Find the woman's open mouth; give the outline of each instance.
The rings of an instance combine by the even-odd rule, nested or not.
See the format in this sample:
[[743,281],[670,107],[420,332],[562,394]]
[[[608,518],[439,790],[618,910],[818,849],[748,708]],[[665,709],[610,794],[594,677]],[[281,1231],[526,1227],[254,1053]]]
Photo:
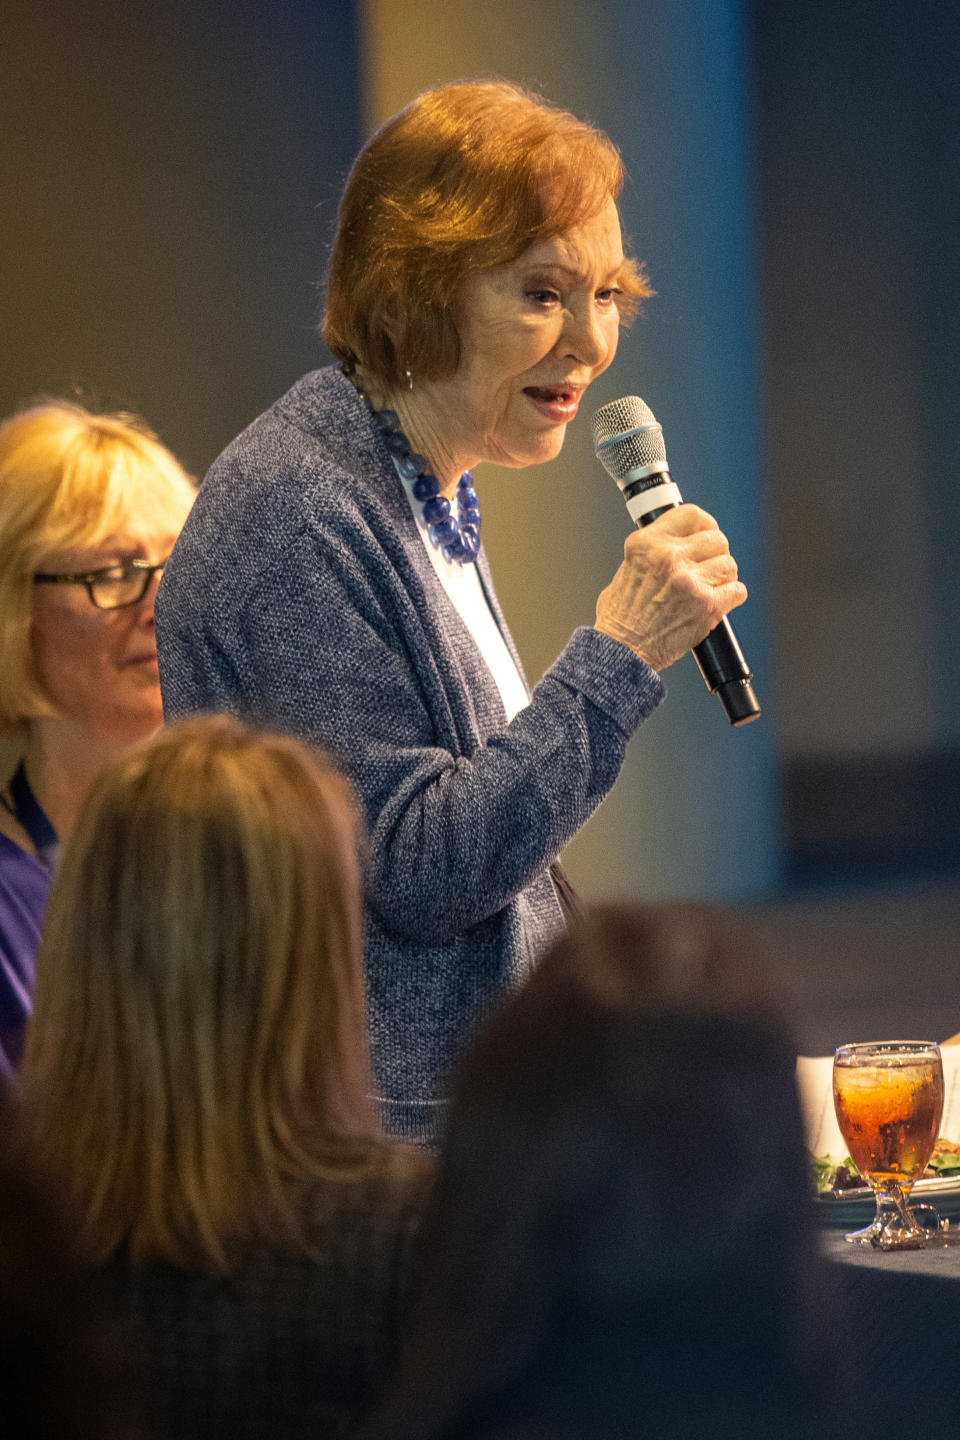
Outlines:
[[523,392],[531,401],[541,414],[558,423],[568,423],[576,416],[582,387],[559,386],[533,386],[525,387]]

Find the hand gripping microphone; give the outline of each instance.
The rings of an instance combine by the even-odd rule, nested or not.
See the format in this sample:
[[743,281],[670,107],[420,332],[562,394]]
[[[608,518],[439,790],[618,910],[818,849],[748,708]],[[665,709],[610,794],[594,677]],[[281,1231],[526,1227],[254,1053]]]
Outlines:
[[[604,405],[594,415],[593,434],[596,457],[618,484],[632,518],[639,528],[649,524],[665,511],[681,504],[683,499],[669,472],[661,427],[648,407],[640,397],[628,396]],[[753,677],[727,617],[692,651],[709,691],[717,695],[731,724],[737,727],[753,721],[761,712],[751,685]]]

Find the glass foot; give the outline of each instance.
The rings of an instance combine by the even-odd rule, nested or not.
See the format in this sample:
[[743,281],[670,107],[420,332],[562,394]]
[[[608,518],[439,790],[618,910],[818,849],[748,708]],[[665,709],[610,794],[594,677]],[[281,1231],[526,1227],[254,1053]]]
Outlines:
[[886,1228],[885,1221],[877,1215],[870,1225],[859,1230],[844,1235],[843,1239],[848,1243],[870,1245],[878,1248]]
[[892,1199],[878,1208],[878,1212],[871,1224],[863,1229],[847,1234],[842,1238],[848,1243],[869,1245],[876,1249],[887,1250],[899,1250],[920,1249],[932,1244],[944,1243],[941,1218],[936,1209],[929,1205],[907,1206],[902,1196],[900,1206]]

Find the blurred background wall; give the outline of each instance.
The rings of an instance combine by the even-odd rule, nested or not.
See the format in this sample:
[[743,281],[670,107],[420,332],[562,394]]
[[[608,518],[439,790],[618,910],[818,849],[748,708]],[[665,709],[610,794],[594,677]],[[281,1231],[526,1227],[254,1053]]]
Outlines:
[[[731,732],[688,659],[667,672],[670,699],[632,744],[625,775],[568,856],[573,877],[590,895],[703,896],[737,903],[779,897],[799,882],[834,885],[952,874],[960,851],[960,673],[951,642],[960,518],[954,463],[958,383],[956,104],[960,19],[944,10],[853,0],[839,10],[806,0],[610,0],[603,4],[446,0],[272,0],[175,0],[134,14],[100,0],[7,0],[3,23],[0,270],[0,414],[50,391],[140,411],[198,476],[228,440],[324,354],[316,333],[323,267],[345,171],[369,129],[427,84],[494,73],[530,85],[609,130],[628,164],[624,225],[657,290],[593,402],[639,392],[662,421],[675,478],[727,529],[752,596],[735,621],[765,708],[761,721]],[[594,598],[617,565],[627,522],[618,493],[591,456],[587,418],[572,428],[562,460],[540,471],[479,473],[487,543],[501,596],[532,680],[550,663],[575,624],[592,622]]]
[[184,463],[200,476],[224,444],[318,359],[319,282],[342,181],[363,137],[356,18],[352,4],[257,0],[168,0],[158,6],[118,6],[105,0],[7,0],[0,23],[3,81],[0,85],[0,177],[4,209],[0,235],[0,408],[3,413],[38,392],[80,390],[95,402],[139,409]]
[[798,869],[956,865],[960,816],[960,670],[951,637],[956,611],[960,510],[957,481],[957,420],[960,413],[960,247],[960,148],[956,142],[960,83],[960,11],[926,5],[907,7],[857,0],[836,8],[800,0],[754,6],[752,36],[762,273],[767,485],[775,588],[771,608],[777,664],[778,734],[791,857]]

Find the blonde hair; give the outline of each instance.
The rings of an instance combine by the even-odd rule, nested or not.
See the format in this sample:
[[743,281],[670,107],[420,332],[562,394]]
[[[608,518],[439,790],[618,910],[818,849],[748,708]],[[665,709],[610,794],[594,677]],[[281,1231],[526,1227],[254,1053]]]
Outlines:
[[362,964],[360,885],[352,794],[347,783],[292,738],[265,735],[229,718],[207,716],[171,725],[132,749],[98,778],[65,854],[47,912],[21,1074],[33,1144],[71,1205],[83,1251],[100,1262],[123,1246],[133,1260],[149,1257],[226,1268],[231,1242],[259,1238],[307,1246],[291,1182],[341,1175],[369,1151],[348,1139],[378,1133],[372,1112]]
[[55,713],[34,672],[30,644],[33,591],[32,577],[48,554],[59,548],[97,545],[114,532],[126,516],[136,513],[138,496],[182,495],[187,507],[193,497],[193,481],[140,419],[127,413],[95,414],[70,401],[48,400],[29,407],[0,424],[0,676],[0,732],[16,732],[28,718]]
[[[557,236],[597,215],[623,188],[623,166],[616,148],[604,133],[529,92],[506,82],[457,82],[421,94],[380,129],[356,159],[343,196],[329,270],[323,335],[333,354],[347,363],[358,363],[387,384],[399,383],[407,370],[425,379],[442,379],[456,371],[460,356],[459,340],[451,309],[466,274],[511,264],[533,243]],[[642,298],[653,293],[636,263],[626,258],[617,280],[621,318],[629,321]]]

